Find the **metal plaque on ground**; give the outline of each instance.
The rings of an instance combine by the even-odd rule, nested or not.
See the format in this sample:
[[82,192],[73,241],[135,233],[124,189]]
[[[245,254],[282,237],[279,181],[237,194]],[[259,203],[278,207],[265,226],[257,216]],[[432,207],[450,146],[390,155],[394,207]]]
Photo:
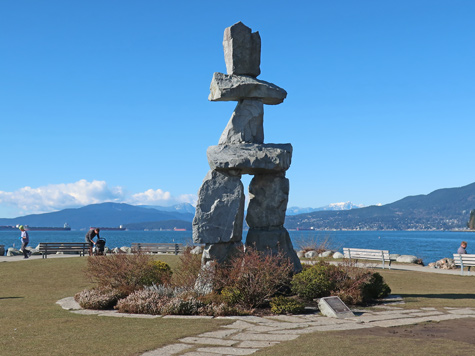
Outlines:
[[355,317],[354,313],[344,304],[340,298],[336,296],[326,297],[319,299],[318,306],[322,314],[329,317],[340,318],[346,318]]

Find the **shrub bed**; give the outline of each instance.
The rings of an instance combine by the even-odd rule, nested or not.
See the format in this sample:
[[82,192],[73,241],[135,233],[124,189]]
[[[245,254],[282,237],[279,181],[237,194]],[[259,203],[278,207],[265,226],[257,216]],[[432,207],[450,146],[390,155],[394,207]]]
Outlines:
[[303,313],[305,306],[305,301],[336,294],[346,303],[352,305],[365,304],[389,294],[390,289],[379,274],[349,264],[333,265],[323,262],[310,266],[305,266],[301,273],[292,276],[293,267],[287,258],[281,255],[270,255],[250,249],[239,251],[228,263],[221,265],[211,262],[201,267],[200,256],[192,255],[188,249],[180,258],[180,262],[173,274],[166,263],[154,260],[150,255],[139,254],[89,257],[86,273],[97,284],[97,288],[80,292],[75,297],[82,307],[93,309],[104,309],[115,308],[122,312],[131,313],[197,315],[239,315],[261,313],[266,310],[276,314],[288,314]]

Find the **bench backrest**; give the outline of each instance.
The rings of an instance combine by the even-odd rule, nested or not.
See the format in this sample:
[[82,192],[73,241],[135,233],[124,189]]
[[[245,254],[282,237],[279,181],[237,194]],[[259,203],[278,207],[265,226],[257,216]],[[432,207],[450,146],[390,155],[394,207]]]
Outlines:
[[389,261],[390,259],[390,255],[388,250],[377,250],[369,249],[347,248],[343,248],[345,258],[356,258],[372,260],[384,260]]
[[464,266],[475,266],[475,254],[453,254],[454,263],[459,266],[463,265]]
[[88,249],[88,244],[84,242],[79,243],[71,242],[65,242],[59,243],[53,242],[49,242],[47,243],[39,243],[39,251],[50,250],[77,250]]
[[184,250],[183,245],[184,244],[178,243],[132,243],[131,246],[132,251],[155,252],[171,252],[176,254]]

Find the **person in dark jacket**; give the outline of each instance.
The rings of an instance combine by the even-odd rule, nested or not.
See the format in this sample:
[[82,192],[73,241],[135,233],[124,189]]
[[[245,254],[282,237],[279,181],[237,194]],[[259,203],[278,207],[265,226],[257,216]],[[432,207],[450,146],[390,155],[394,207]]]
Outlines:
[[99,228],[91,228],[87,233],[85,237],[85,240],[88,244],[89,242],[89,256],[92,256],[93,252],[93,247],[96,243],[94,242],[93,238],[97,236],[97,239],[101,239],[100,238],[99,234],[100,230]]

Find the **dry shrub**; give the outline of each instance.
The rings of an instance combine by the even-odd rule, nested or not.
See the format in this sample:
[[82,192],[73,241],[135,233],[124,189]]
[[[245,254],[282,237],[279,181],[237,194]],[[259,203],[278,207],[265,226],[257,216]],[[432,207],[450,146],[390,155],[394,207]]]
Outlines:
[[99,310],[112,309],[120,299],[126,296],[118,290],[114,289],[93,288],[89,290],[87,289],[80,292],[75,295],[75,299],[83,309],[94,309]]
[[193,291],[182,288],[176,288],[164,286],[153,286],[138,290],[118,302],[116,308],[121,312],[142,314],[165,315],[195,315],[200,314],[200,308],[205,307],[204,303],[195,297]]
[[318,236],[311,235],[306,237],[303,236],[296,239],[295,243],[299,250],[303,251],[304,253],[310,251],[316,251],[318,254],[326,251],[331,249],[330,247],[331,245],[330,236],[326,236],[322,238]]
[[289,285],[293,272],[293,266],[288,258],[281,254],[272,255],[263,253],[251,248],[247,248],[245,252],[242,251],[234,256],[228,264],[224,265],[218,265],[214,273],[213,284],[215,290],[224,294],[225,300],[229,303],[233,303],[241,306],[247,309],[252,309],[263,305],[282,288]]
[[197,279],[201,271],[201,255],[192,254],[189,246],[179,258],[179,264],[175,269],[172,278],[172,284],[176,286],[188,287],[190,288],[194,286]]
[[117,289],[125,294],[129,294],[136,290],[143,288],[143,286],[155,284],[164,284],[169,282],[172,274],[169,266],[165,263],[160,261],[156,261],[149,255],[138,253],[136,254],[117,254],[105,256],[90,256],[87,261],[86,274],[93,281],[101,288]]

